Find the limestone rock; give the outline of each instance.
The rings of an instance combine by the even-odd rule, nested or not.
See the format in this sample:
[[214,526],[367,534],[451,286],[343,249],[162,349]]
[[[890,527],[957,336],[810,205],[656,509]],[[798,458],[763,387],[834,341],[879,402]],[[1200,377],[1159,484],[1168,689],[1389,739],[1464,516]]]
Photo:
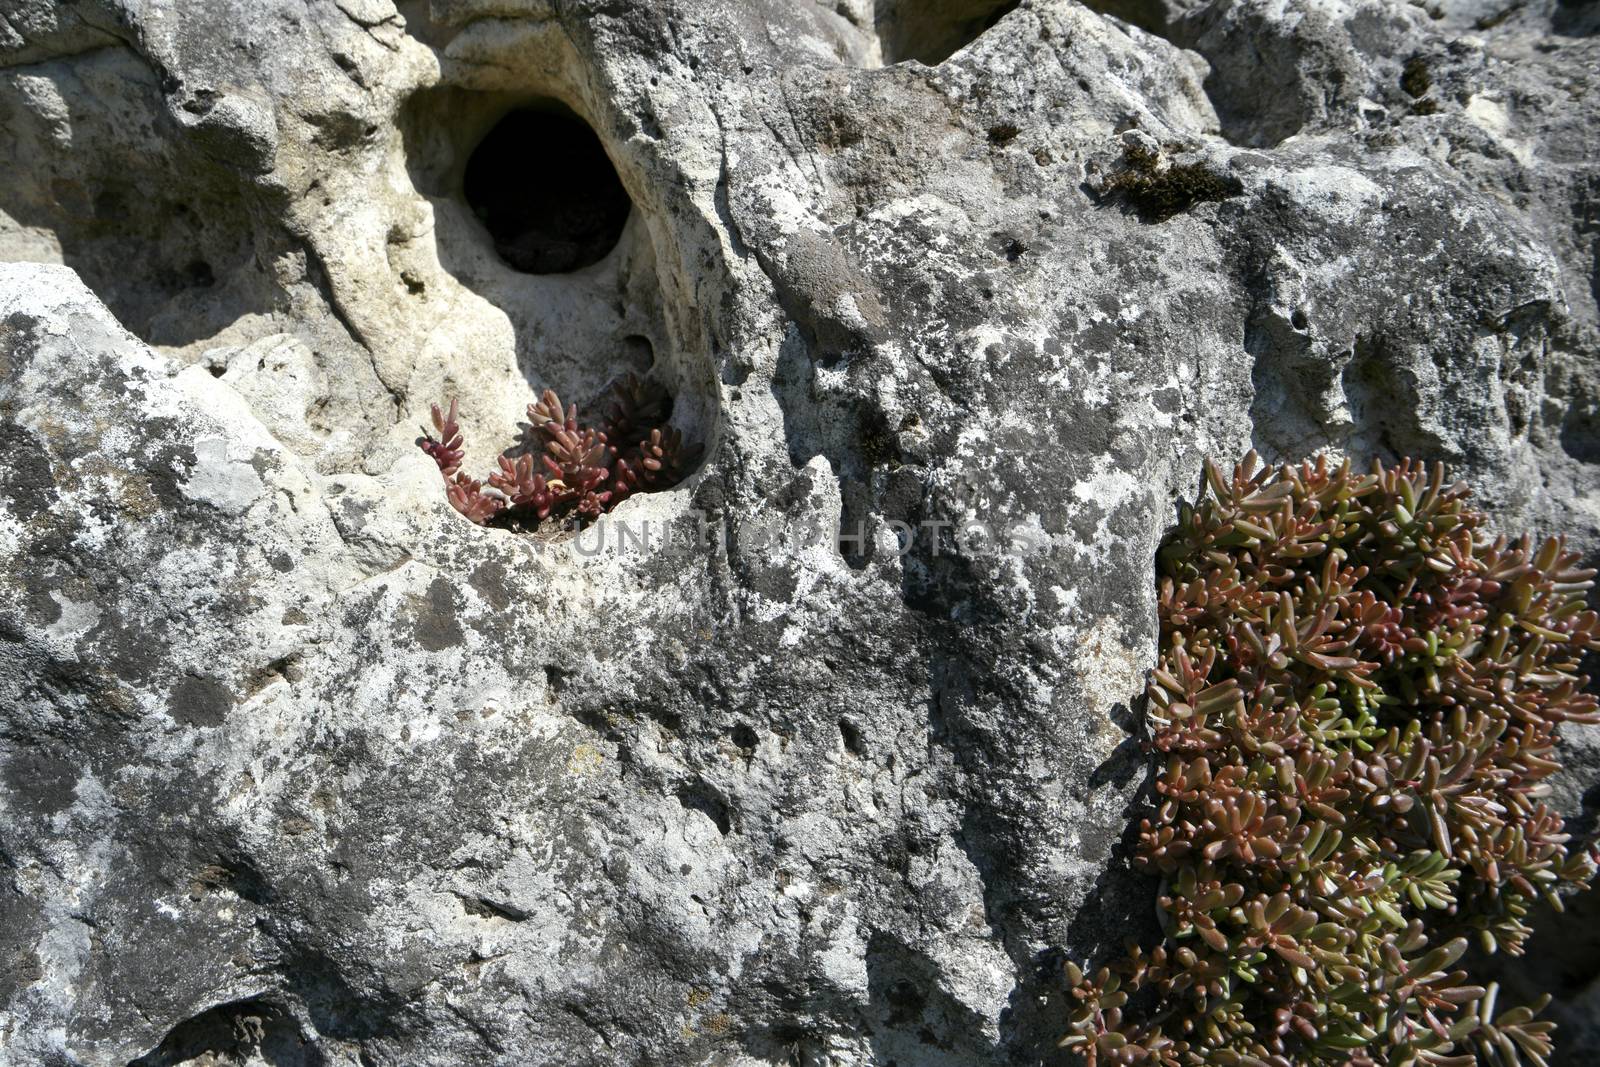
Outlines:
[[[987,1065],[1056,1062],[1060,958],[1087,959],[1152,924],[1154,886],[1128,872],[1121,844],[1147,770],[1136,739],[1143,677],[1155,654],[1153,551],[1207,456],[1417,455],[1449,461],[1510,530],[1562,531],[1600,553],[1599,40],[1590,8],[1567,4],[1133,0],[802,0],[0,0],[0,546],[0,1062],[31,1064]],[[461,398],[470,469],[484,471],[543,388],[584,399],[625,371],[646,373],[673,392],[672,424],[707,450],[678,488],[632,499],[584,536],[552,539],[472,526],[446,506],[436,470],[412,445],[432,401]],[[503,216],[464,190],[475,152],[513,111],[535,132],[475,165],[497,194],[571,246],[590,250],[607,173],[565,184],[589,129],[633,206],[604,258],[566,273],[523,273],[504,260]],[[1592,953],[1544,982],[1570,1029],[1595,1026]],[[1575,765],[1560,798],[1581,824],[1599,760],[1592,732],[1574,731]]]

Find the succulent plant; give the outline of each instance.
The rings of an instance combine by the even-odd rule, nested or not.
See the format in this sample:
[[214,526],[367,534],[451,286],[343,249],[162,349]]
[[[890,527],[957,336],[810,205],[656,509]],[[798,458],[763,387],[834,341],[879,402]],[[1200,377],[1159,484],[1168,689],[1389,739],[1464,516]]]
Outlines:
[[1152,813],[1140,823],[1135,863],[1161,878],[1158,907],[1164,943],[1149,949],[1130,942],[1121,958],[1091,974],[1066,964],[1073,1005],[1066,1045],[1090,1065],[1305,1067],[1545,1065],[1554,1024],[1535,1020],[1542,1004],[1498,1008],[1496,987],[1474,984],[1460,964],[1468,948],[1521,954],[1531,907],[1541,899],[1560,909],[1563,892],[1585,885],[1597,870],[1595,848],[1569,850],[1560,817],[1542,802],[1562,722],[1600,722],[1579,661],[1600,643],[1600,626],[1583,599],[1593,576],[1559,540],[1489,538],[1464,486],[1447,483],[1444,470],[1407,461],[1361,474],[1324,461],[1260,470],[1253,452],[1228,476],[1208,463],[1207,490],[1159,550],[1161,654],[1148,688],[1149,750],[1158,757]]
[[608,414],[598,425],[582,421],[576,403],[564,408],[555,391],[547,389],[528,410],[532,440],[501,454],[486,483],[460,472],[464,451],[455,398],[445,409],[433,404],[431,414],[437,438],[425,432],[416,442],[441,468],[450,505],[476,524],[533,524],[554,516],[592,520],[635,493],[664,489],[680,481],[701,454],[700,446],[686,446],[679,431],[661,425],[670,414],[671,398],[660,386],[628,374],[610,386]]

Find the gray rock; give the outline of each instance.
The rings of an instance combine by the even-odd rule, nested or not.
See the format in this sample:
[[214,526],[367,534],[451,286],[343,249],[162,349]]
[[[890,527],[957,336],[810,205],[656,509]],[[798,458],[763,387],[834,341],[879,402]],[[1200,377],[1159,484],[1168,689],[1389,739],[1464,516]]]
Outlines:
[[[1510,530],[1562,531],[1600,555],[1600,300],[1595,25],[1588,8],[1550,4],[1185,2],[911,0],[402,0],[0,0],[0,425],[0,805],[0,1062],[30,1064],[778,1064],[946,1067],[1051,1062],[1063,1020],[1058,960],[1093,958],[1152,925],[1154,887],[1129,872],[1122,843],[1145,779],[1137,700],[1156,645],[1152,554],[1207,455],[1447,459]],[[473,527],[446,506],[434,466],[412,446],[431,401],[461,397],[471,469],[484,470],[543,388],[583,399],[626,370],[646,371],[674,393],[673,424],[708,447],[702,466],[677,489],[632,499],[584,537],[551,539]],[[634,205],[614,250],[566,275],[513,271],[462,190],[471,153],[506,112],[534,102],[591,126]],[[1594,1026],[1594,958],[1575,952],[1550,987],[1565,1026]],[[545,189],[574,158],[537,144],[490,167],[510,188]],[[1557,795],[1581,826],[1600,753],[1592,731],[1574,731],[1575,769]],[[1141,165],[1156,184],[1135,198],[1116,177]],[[699,534],[646,552],[624,535]],[[585,203],[554,204],[563,225],[583,225]]]

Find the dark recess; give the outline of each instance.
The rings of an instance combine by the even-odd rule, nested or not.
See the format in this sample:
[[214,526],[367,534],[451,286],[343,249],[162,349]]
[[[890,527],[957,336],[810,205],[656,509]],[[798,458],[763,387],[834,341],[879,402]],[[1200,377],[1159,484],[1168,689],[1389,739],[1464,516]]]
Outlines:
[[617,244],[633,205],[597,135],[585,122],[567,113],[542,108],[511,111],[495,125],[474,150],[465,168],[463,192],[468,204],[490,232],[501,259],[518,271],[537,274],[567,273],[601,261]]
[[297,1023],[278,1005],[259,999],[247,999],[214,1007],[176,1025],[157,1049],[131,1062],[127,1067],[176,1067],[181,1064],[204,1063],[259,1063],[274,1067],[323,1067],[328,1062],[323,1053],[302,1034]]
[[886,3],[881,0],[876,7],[876,22],[886,64],[914,59],[932,67],[940,64],[992,27],[1003,17],[1020,6],[1020,0],[892,0]]

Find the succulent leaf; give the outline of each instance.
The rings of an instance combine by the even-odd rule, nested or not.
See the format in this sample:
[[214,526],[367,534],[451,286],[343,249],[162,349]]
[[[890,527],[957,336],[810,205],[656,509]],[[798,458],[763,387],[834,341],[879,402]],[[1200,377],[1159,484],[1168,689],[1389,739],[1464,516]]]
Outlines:
[[1594,576],[1560,540],[1489,538],[1464,486],[1448,481],[1444,467],[1404,461],[1357,476],[1348,461],[1267,468],[1251,453],[1230,474],[1208,461],[1201,501],[1181,508],[1179,523],[1158,552],[1161,654],[1149,681],[1148,750],[1159,757],[1153,810],[1141,821],[1136,863],[1164,876],[1159,910],[1167,943],[1148,950],[1138,947],[1092,976],[1070,964],[1066,973],[1075,1007],[1064,1044],[1088,1064],[1255,1064],[1357,1067],[1386,1063],[1455,1067],[1546,1063],[1554,1024],[1536,1020],[1543,1004],[1496,1010],[1497,987],[1476,985],[1456,966],[1470,944],[1521,953],[1531,904],[1586,885],[1596,872],[1594,846],[1569,851],[1560,818],[1539,799],[1556,770],[1559,724],[1600,721],[1579,661],[1600,644],[1600,624],[1584,599]]

